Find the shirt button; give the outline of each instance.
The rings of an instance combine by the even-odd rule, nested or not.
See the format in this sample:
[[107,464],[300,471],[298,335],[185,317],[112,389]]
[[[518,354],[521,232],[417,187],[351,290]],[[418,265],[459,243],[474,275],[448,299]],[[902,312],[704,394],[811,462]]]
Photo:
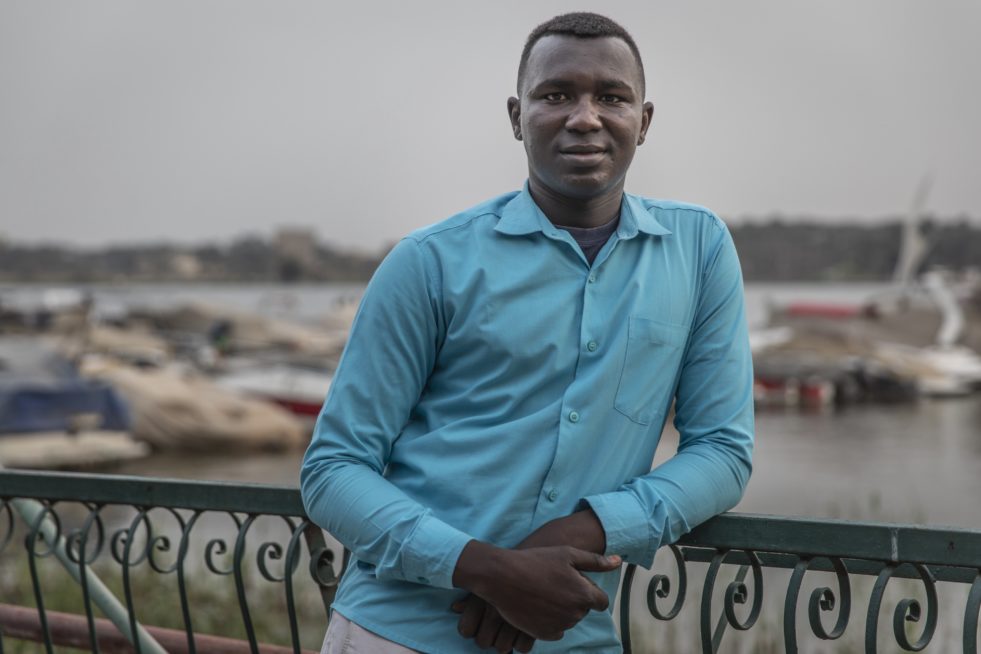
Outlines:
[[557,499],[558,495],[557,491],[553,489],[553,490],[549,491],[548,495],[547,496],[548,500],[553,502]]
[[580,414],[579,413],[575,411],[571,411],[568,416],[569,420],[574,423],[578,422],[580,418]]
[[588,283],[595,283],[596,279],[596,275],[594,274],[590,274],[588,277]]
[[597,349],[598,345],[596,341],[589,341],[587,345],[587,349],[591,352],[593,352]]

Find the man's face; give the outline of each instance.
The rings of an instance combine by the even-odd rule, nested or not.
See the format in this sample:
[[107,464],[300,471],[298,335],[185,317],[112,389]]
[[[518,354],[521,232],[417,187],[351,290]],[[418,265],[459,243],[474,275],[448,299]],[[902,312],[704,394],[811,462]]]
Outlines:
[[653,113],[653,105],[643,102],[642,73],[629,47],[623,40],[613,37],[589,38],[547,35],[534,44],[527,62],[520,98],[509,98],[508,108],[516,138],[523,141],[528,159],[530,180],[534,187],[567,199],[587,200],[622,191],[623,182],[637,146],[643,142]]

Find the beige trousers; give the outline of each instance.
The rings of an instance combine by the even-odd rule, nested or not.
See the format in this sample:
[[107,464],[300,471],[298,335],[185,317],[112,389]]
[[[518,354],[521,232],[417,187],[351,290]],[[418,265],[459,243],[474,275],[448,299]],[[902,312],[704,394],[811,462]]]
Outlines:
[[337,612],[333,612],[326,634],[322,649],[320,654],[420,654],[416,651],[383,638],[350,621]]

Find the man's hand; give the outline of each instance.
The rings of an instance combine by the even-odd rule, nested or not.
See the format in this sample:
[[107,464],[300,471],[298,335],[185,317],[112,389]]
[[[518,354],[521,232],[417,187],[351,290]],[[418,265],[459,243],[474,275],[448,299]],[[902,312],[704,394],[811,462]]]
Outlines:
[[505,654],[514,650],[523,653],[529,652],[535,643],[535,639],[504,621],[497,609],[476,595],[470,594],[464,599],[454,603],[451,608],[454,612],[462,614],[458,626],[459,633],[466,638],[473,638],[478,646],[485,649],[492,648],[501,654]]
[[574,626],[591,610],[606,610],[610,602],[606,594],[580,572],[605,572],[617,569],[621,562],[619,557],[607,557],[568,546],[540,547],[518,550],[508,550],[474,540],[465,547],[459,559],[453,579],[454,585],[468,590],[495,607],[506,622],[533,638],[545,640],[559,640],[566,630]]
[[[502,653],[512,651],[529,652],[536,639],[506,622],[496,608],[475,595],[470,595],[450,607],[456,612],[462,614],[458,626],[459,633],[466,638],[474,638],[477,645],[482,648],[493,648]],[[593,511],[588,509],[544,524],[517,545],[516,549],[567,545],[599,554],[605,552],[605,533],[601,524]]]

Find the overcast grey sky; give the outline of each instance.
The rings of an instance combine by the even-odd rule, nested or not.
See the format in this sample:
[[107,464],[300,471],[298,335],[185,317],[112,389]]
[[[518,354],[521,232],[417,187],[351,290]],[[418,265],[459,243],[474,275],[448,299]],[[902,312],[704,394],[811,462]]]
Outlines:
[[729,220],[775,213],[874,218],[906,211],[918,180],[929,171],[935,177],[928,208],[939,214],[981,216],[981,7],[977,0],[701,1],[606,1],[594,4],[552,1],[429,2],[130,1],[46,2],[5,0],[0,6],[0,234],[15,240],[51,240],[88,245],[161,239],[183,242],[228,239],[246,232],[270,234],[276,225],[310,225],[326,240],[372,249],[493,195],[519,187],[526,174],[523,149],[511,136],[505,111],[524,37],[537,23],[565,10],[598,9],[623,23],[635,35],[648,69],[648,93],[656,108],[652,129],[629,174],[628,191],[706,204]]

